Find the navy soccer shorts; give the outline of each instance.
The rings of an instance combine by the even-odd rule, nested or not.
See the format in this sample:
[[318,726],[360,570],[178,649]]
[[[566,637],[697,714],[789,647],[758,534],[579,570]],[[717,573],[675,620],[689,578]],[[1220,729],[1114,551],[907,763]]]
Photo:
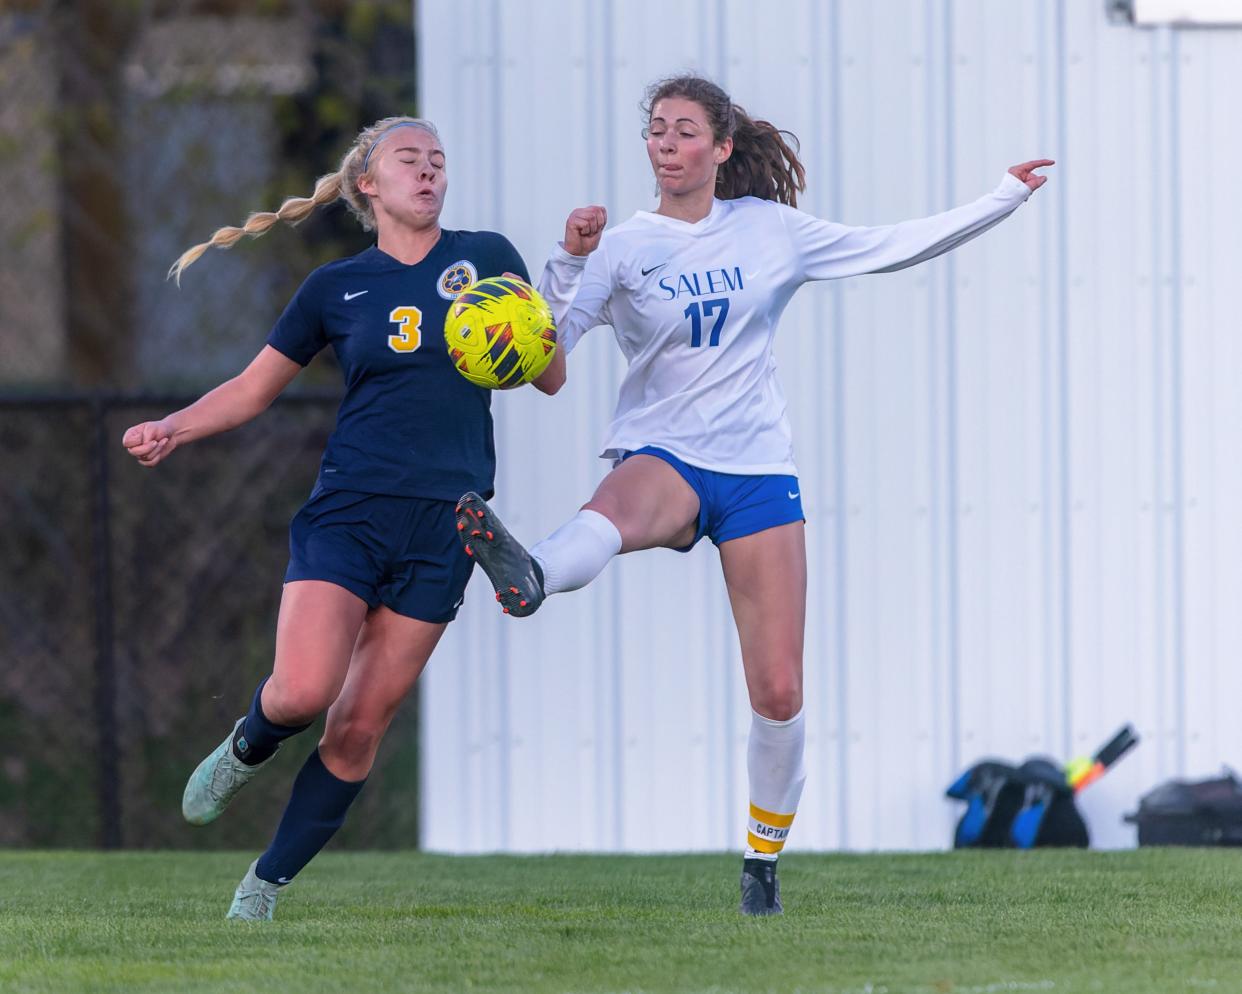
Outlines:
[[799,483],[797,476],[772,474],[762,475],[730,474],[691,466],[666,450],[652,446],[645,446],[624,456],[647,455],[661,459],[674,468],[698,495],[700,504],[696,534],[690,544],[675,551],[687,552],[705,535],[717,545],[774,527],[804,520]]
[[463,551],[457,536],[454,501],[394,496],[328,489],[318,485],[290,524],[290,561],[284,581],[319,580],[330,582],[349,590],[374,608],[382,604],[401,615],[432,623],[450,622],[457,615],[474,563]]

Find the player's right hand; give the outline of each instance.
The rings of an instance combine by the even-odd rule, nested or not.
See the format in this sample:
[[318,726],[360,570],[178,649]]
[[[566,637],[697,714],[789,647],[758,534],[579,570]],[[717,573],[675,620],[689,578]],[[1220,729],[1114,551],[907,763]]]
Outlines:
[[566,251],[575,256],[587,256],[597,248],[607,221],[607,212],[603,206],[594,205],[573,210],[567,218],[565,230],[564,245]]
[[145,422],[131,427],[124,433],[122,441],[125,448],[143,467],[153,467],[169,455],[177,446],[173,431],[166,421]]

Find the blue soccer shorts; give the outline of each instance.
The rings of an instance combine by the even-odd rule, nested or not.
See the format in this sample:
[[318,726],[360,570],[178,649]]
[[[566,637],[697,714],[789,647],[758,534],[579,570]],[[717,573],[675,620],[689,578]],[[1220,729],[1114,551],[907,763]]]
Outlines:
[[705,535],[718,546],[725,542],[796,521],[804,521],[798,477],[791,475],[747,475],[718,472],[689,465],[668,451],[654,446],[646,446],[623,456],[646,455],[661,459],[675,469],[696,493],[700,503],[696,533],[690,544],[675,551],[688,552]]
[[474,563],[463,551],[456,534],[454,501],[394,496],[328,489],[317,484],[306,504],[296,514],[290,526],[290,560],[284,581],[319,580],[330,582],[349,590],[373,608],[383,604],[401,615],[431,623],[451,622],[461,604]]

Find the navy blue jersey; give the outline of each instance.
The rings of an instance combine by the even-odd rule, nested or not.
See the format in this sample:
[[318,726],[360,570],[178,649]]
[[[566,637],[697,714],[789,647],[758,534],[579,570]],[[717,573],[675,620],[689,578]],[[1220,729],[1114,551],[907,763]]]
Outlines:
[[530,281],[523,260],[508,240],[495,232],[446,231],[424,260],[407,266],[374,246],[355,256],[324,265],[307,277],[268,336],[269,345],[304,366],[325,346],[332,345],[343,372],[346,391],[321,464],[319,480],[324,487],[370,493],[453,500],[468,490],[489,494],[493,489],[495,458],[490,391],[470,384],[453,366],[447,352],[443,331],[447,308],[463,287],[477,279],[512,272]]

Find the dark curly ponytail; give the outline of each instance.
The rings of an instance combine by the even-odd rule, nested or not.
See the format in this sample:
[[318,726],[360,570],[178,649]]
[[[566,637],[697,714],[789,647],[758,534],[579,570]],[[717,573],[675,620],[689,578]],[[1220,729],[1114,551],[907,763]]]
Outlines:
[[731,137],[733,141],[733,153],[718,169],[715,195],[721,199],[735,199],[746,195],[796,206],[797,194],[805,190],[805,170],[797,155],[799,141],[792,133],[778,129],[768,121],[753,119],[717,85],[706,78],[687,74],[657,81],[649,87],[642,108],[648,121],[656,104],[667,97],[678,97],[693,101],[704,109],[713,132],[714,142],[718,144]]

